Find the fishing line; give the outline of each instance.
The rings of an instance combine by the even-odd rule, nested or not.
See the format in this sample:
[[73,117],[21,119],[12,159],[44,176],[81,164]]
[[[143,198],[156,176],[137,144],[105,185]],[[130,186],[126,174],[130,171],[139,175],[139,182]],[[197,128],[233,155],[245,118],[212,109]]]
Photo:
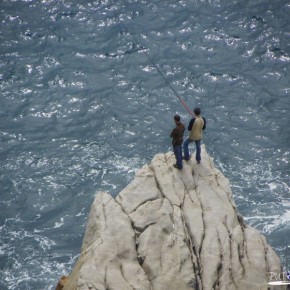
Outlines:
[[[170,83],[165,77],[158,67],[157,66],[149,56],[146,52],[143,47],[141,47],[136,39],[129,31],[125,24],[120,21],[121,22],[119,22],[124,29],[131,37],[136,46],[140,49],[150,62],[155,69],[156,69],[159,74],[170,88],[174,93],[179,100],[191,116],[194,117],[194,115],[183,100],[177,93]],[[124,34],[127,39],[128,39],[126,35]]]

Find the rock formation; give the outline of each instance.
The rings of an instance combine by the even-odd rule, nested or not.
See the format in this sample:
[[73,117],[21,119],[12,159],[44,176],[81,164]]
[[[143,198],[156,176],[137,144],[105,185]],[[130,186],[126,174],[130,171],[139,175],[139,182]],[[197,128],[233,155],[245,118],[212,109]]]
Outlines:
[[56,289],[57,290],[62,290],[67,282],[67,278],[68,280],[67,276],[65,276],[63,275],[58,282]]
[[184,163],[184,167],[181,171],[173,167],[175,160],[173,153],[157,154],[149,164],[142,167],[137,173],[133,181],[114,198],[105,192],[98,193],[92,205],[84,237],[81,254],[63,289],[67,290],[104,290],[108,289],[113,290],[176,290],[197,289],[201,290],[222,289],[227,290],[236,289],[245,290],[268,289],[267,285],[269,272],[281,272],[280,260],[261,234],[253,228],[245,224],[238,213],[231,191],[229,182],[215,166],[203,146],[201,164],[197,164],[193,159]]

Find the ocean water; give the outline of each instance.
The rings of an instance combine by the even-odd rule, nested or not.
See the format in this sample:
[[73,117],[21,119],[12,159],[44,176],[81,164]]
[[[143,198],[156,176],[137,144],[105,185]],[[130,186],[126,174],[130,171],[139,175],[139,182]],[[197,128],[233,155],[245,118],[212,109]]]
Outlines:
[[0,4],[0,80],[1,94],[0,105],[0,289],[35,289],[54,289],[60,276],[69,273],[79,254],[88,213],[96,192],[106,190],[114,196],[130,182],[138,168],[151,160],[155,154],[171,150],[170,132],[174,126],[172,116],[178,112],[187,125],[191,117],[174,93],[149,60],[145,53],[191,109],[199,105],[208,123],[204,143],[215,163],[230,181],[238,209],[248,223],[262,232],[280,257],[285,269],[290,270],[290,95],[290,2],[285,0],[203,0],[140,0],[103,0],[95,1],[73,0],[2,0]]

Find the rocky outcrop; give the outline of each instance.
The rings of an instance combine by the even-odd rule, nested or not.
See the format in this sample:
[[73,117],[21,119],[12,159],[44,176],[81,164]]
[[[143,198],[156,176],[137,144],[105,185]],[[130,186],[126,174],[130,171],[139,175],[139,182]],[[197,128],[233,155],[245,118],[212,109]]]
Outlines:
[[57,290],[62,290],[67,282],[67,276],[63,275],[58,282],[56,289]]
[[114,198],[103,192],[98,193],[92,205],[82,246],[81,254],[64,288],[68,290],[76,289],[81,290],[95,289],[100,290],[112,289],[121,290],[133,289],[144,290],[174,290],[197,289],[203,290],[220,289],[230,290],[235,289],[267,289],[268,272],[281,272],[280,260],[261,234],[253,228],[245,224],[239,215],[231,191],[229,182],[214,165],[206,150],[202,147],[202,163],[198,164],[192,159],[184,164],[184,168],[180,171],[174,168],[175,159],[173,153],[157,154],[149,164],[142,167],[137,173],[133,181]]

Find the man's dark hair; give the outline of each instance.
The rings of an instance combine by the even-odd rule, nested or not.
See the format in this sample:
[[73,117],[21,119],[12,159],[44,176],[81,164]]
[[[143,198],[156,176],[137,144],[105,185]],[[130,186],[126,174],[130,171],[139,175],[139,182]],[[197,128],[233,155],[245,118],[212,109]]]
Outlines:
[[201,113],[201,112],[200,108],[194,108],[194,112],[196,115],[200,115]]
[[178,122],[180,122],[180,116],[178,115],[174,115],[174,120]]

